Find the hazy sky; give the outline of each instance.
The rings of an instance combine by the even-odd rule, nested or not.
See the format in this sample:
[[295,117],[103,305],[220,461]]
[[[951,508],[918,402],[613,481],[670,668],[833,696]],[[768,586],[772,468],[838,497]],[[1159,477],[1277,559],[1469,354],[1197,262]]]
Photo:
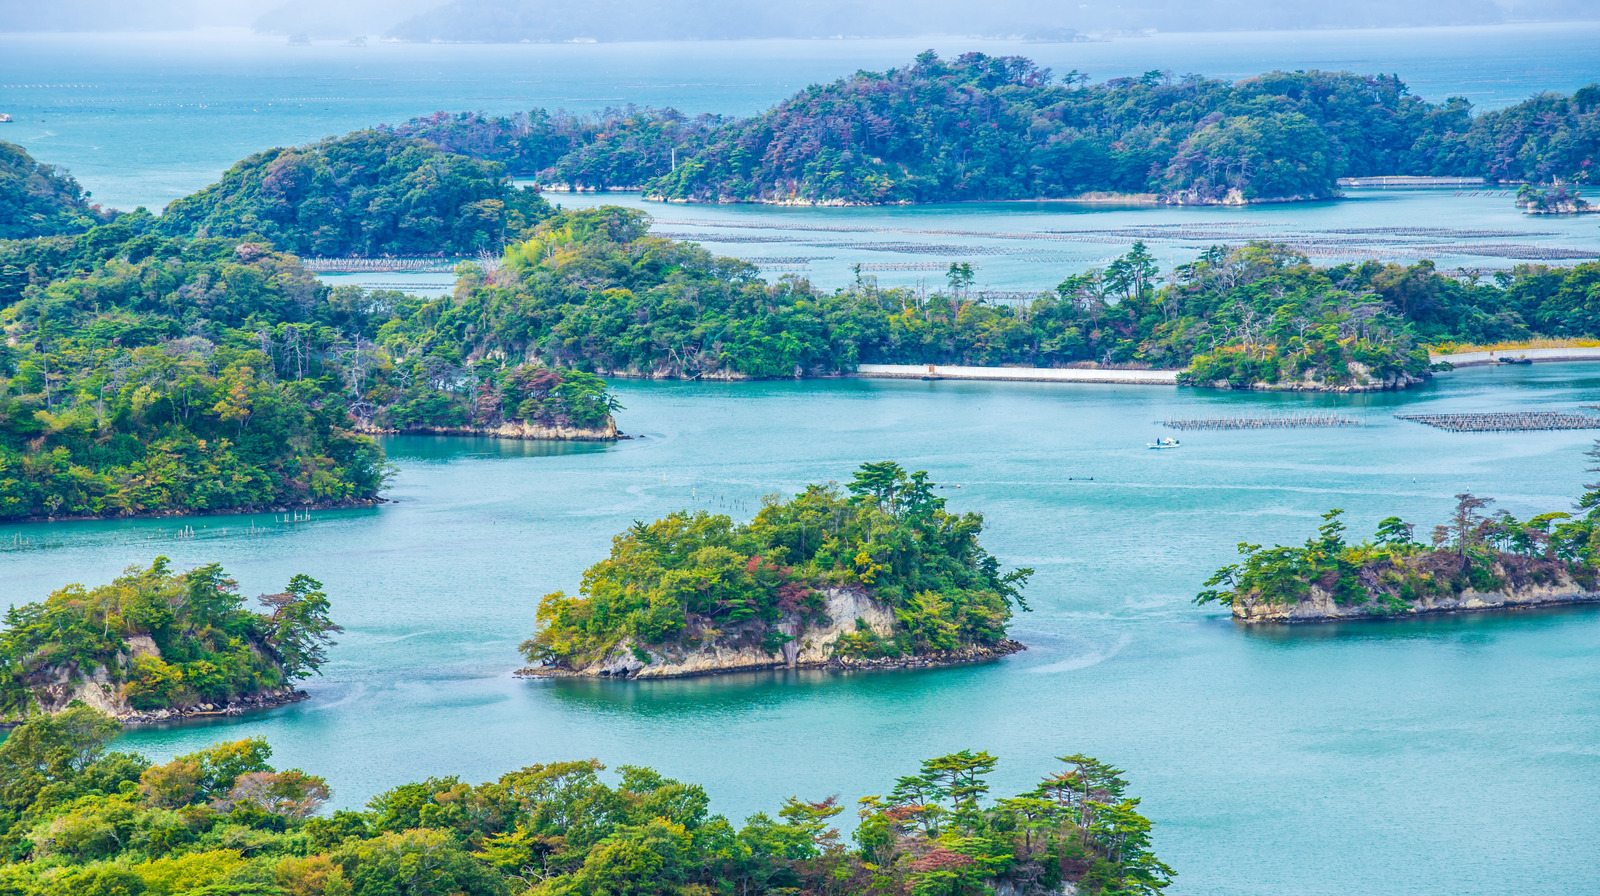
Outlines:
[[[825,7],[834,18],[860,13],[862,21],[963,23],[975,34],[1021,24],[1091,31],[1111,29],[1205,30],[1209,28],[1367,26],[1389,24],[1485,24],[1499,21],[1600,19],[1600,0],[1345,0],[1331,4],[1323,0],[1070,0],[995,0],[984,3],[941,4],[938,0],[869,0],[865,2],[792,2],[783,8],[803,18],[807,7]],[[545,17],[581,20],[587,7],[604,16],[608,7],[632,7],[686,21],[692,35],[696,16],[723,23],[745,11],[753,22],[774,12],[760,0],[620,0],[576,3],[571,0],[397,0],[46,0],[0,0],[0,32],[35,31],[174,30],[212,26],[252,26],[275,32],[305,31],[320,36],[382,35],[418,15],[450,4],[452,11],[427,21],[444,21],[461,9],[485,18],[509,14],[536,22]],[[925,15],[950,5],[949,17]]]

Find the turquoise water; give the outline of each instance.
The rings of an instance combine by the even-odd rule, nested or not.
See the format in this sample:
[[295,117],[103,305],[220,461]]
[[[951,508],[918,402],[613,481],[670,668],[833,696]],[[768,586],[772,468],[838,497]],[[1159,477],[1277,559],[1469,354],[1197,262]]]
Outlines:
[[[250,594],[278,588],[296,571],[322,579],[347,630],[308,702],[235,721],[129,733],[123,744],[160,758],[223,738],[267,736],[280,763],[325,773],[345,806],[407,779],[453,774],[480,781],[526,763],[595,755],[610,764],[645,763],[708,786],[716,810],[737,818],[789,796],[877,794],[924,757],[971,746],[1001,756],[996,792],[1024,789],[1060,754],[1084,750],[1124,767],[1157,827],[1158,851],[1182,873],[1174,894],[1539,894],[1592,892],[1600,853],[1592,818],[1600,793],[1600,608],[1263,631],[1244,630],[1188,599],[1238,541],[1303,540],[1330,506],[1345,507],[1357,533],[1395,512],[1427,529],[1464,489],[1494,497],[1519,516],[1571,504],[1593,433],[1452,434],[1392,419],[1394,411],[1572,408],[1600,397],[1600,365],[1459,370],[1414,393],[1348,397],[1234,395],[1155,387],[845,381],[721,385],[622,382],[623,428],[638,437],[609,447],[396,437],[387,446],[399,469],[390,504],[374,510],[319,513],[296,525],[255,517],[268,535],[240,537],[241,517],[0,527],[0,545],[26,538],[34,549],[0,551],[0,602],[36,599],[69,582],[99,582],[160,552],[185,565],[220,559]],[[1008,564],[1036,567],[1029,612],[1012,627],[1029,651],[994,665],[923,672],[764,674],[658,683],[524,682],[511,677],[541,594],[575,587],[579,574],[627,524],[689,506],[749,515],[761,495],[845,475],[860,462],[888,458],[930,471],[956,509],[985,512],[988,547]],[[1165,417],[1332,407],[1366,420],[1364,428],[1185,434],[1181,451],[1146,451]],[[200,537],[175,539],[185,523]]]
[[1095,43],[1009,43],[952,38],[887,41],[763,41],[651,44],[473,46],[378,43],[359,48],[328,44],[293,48],[281,40],[224,32],[204,36],[0,34],[0,109],[18,120],[0,127],[0,139],[22,144],[41,160],[66,166],[107,206],[156,208],[213,182],[230,164],[251,153],[443,110],[506,113],[540,107],[585,111],[632,103],[738,115],[756,113],[810,83],[905,64],[926,47],[948,55],[969,51],[1026,55],[1062,74],[1075,68],[1101,80],[1159,70],[1238,79],[1274,69],[1326,69],[1399,74],[1418,95],[1434,100],[1461,94],[1483,109],[1503,106],[1543,90],[1570,91],[1600,78],[1600,57],[1593,53],[1600,22],[1562,25],[1385,30],[1153,35]]
[[[910,207],[806,208],[736,205],[684,205],[644,201],[638,194],[552,194],[554,200],[571,208],[612,203],[641,209],[653,216],[655,234],[696,241],[712,251],[758,263],[769,278],[793,273],[830,289],[853,281],[853,264],[884,285],[942,287],[949,263],[973,263],[978,291],[1031,292],[1051,289],[1068,274],[1106,266],[1142,239],[1167,270],[1192,260],[1212,245],[1267,240],[1288,244],[1321,265],[1372,259],[1403,264],[1429,258],[1442,269],[1498,270],[1525,263],[1572,264],[1600,257],[1600,229],[1594,216],[1528,216],[1514,206],[1511,190],[1351,189],[1338,201],[1218,208],[1123,206],[1065,201],[949,204]],[[416,276],[417,290],[449,288]],[[407,280],[411,275],[374,275],[371,280]]]

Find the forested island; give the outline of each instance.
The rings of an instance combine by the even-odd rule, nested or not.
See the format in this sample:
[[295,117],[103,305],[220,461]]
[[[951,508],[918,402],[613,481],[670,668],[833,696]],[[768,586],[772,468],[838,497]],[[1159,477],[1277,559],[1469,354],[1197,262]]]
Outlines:
[[318,671],[338,629],[329,616],[329,603],[320,583],[306,575],[294,575],[283,592],[259,597],[263,612],[247,609],[235,583],[216,563],[177,573],[163,556],[146,568],[132,567],[111,583],[88,589],[75,584],[51,594],[43,601],[9,608],[0,635],[0,725],[12,725],[82,705],[124,724],[213,715],[228,715],[305,698],[294,683]]
[[521,647],[534,675],[576,675],[618,678],[657,678],[781,667],[866,667],[938,665],[994,659],[1025,648],[1004,636],[1013,608],[1027,609],[1021,591],[1033,570],[1002,572],[998,561],[981,547],[982,516],[949,513],[925,472],[908,473],[892,461],[862,465],[845,489],[814,484],[787,502],[770,496],[751,522],[736,525],[727,515],[679,512],[650,524],[638,523],[614,539],[610,556],[586,570],[578,598],[558,592],[545,596],[538,608],[539,632]]
[[1540,187],[1525,184],[1519,188],[1515,204],[1527,214],[1542,215],[1584,214],[1599,211],[1580,195],[1576,189],[1563,185]]
[[595,759],[534,764],[477,786],[450,776],[401,785],[374,797],[363,810],[320,813],[332,794],[327,780],[299,769],[276,770],[263,738],[221,743],[156,765],[138,754],[108,751],[119,726],[86,706],[35,719],[15,729],[0,747],[0,892],[26,896],[591,896],[599,894],[776,896],[795,893],[1052,894],[1071,884],[1084,896],[1154,896],[1175,876],[1152,852],[1152,830],[1120,769],[1084,755],[1063,755],[1035,786],[1013,797],[992,797],[988,780],[998,762],[987,752],[964,751],[927,760],[880,795],[863,796],[855,806],[860,821],[848,839],[833,825],[846,808],[835,796],[809,800],[791,795],[772,813],[756,812],[739,825],[712,811],[705,788],[628,765],[611,774]]
[[[1197,604],[1219,603],[1230,607],[1235,619],[1251,623],[1290,623],[1510,609],[1600,601],[1600,539],[1600,486],[1591,486],[1577,503],[1581,516],[1557,510],[1519,521],[1507,511],[1489,512],[1492,501],[1469,494],[1457,494],[1457,506],[1447,521],[1435,527],[1427,545],[1416,540],[1413,526],[1394,516],[1381,521],[1373,538],[1353,544],[1346,541],[1341,509],[1328,511],[1316,535],[1301,546],[1264,547],[1244,542],[1237,547],[1243,559],[1218,570],[1195,600]],[[1600,462],[1599,443],[1587,456]]]
[[540,110],[512,117],[441,113],[389,129],[398,134],[426,139],[448,150],[491,160],[559,189],[643,189],[648,197],[671,201],[844,205],[1120,196],[1178,204],[1243,204],[1333,197],[1339,178],[1402,175],[1483,177],[1495,182],[1589,183],[1600,159],[1600,85],[1589,85],[1570,96],[1547,92],[1507,108],[1478,114],[1460,97],[1433,104],[1416,97],[1394,76],[1330,72],[1272,72],[1237,82],[1161,72],[1094,83],[1077,71],[1058,75],[1024,58],[968,53],[947,61],[928,51],[907,66],[809,87],[754,118],[688,117],[673,110],[626,108],[586,117]]

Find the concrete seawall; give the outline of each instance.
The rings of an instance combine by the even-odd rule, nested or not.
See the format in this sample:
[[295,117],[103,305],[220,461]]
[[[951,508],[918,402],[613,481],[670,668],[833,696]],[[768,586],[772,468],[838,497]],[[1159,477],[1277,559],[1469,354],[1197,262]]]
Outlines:
[[858,366],[855,376],[867,378],[975,380],[1160,385],[1175,386],[1178,370],[1132,370],[1061,368],[986,367],[931,365],[891,365],[863,364]]
[[1600,347],[1569,347],[1565,348],[1544,348],[1508,349],[1438,355],[1430,355],[1433,362],[1447,362],[1456,367],[1484,366],[1499,363],[1500,358],[1526,358],[1535,362],[1580,361],[1600,361]]
[[[1085,383],[1156,385],[1175,386],[1180,371],[1171,369],[1131,370],[1085,368],[1050,368],[861,364],[854,375],[863,378]],[[1487,366],[1499,363],[1500,358],[1527,358],[1535,362],[1600,361],[1600,347],[1571,347],[1567,348],[1537,348],[1471,352],[1430,356],[1433,362],[1446,361],[1457,367]]]

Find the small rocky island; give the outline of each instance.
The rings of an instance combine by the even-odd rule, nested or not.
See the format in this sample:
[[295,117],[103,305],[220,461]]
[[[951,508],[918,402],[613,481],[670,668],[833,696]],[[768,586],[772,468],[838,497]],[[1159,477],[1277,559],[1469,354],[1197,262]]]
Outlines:
[[246,610],[237,585],[216,563],[177,573],[163,556],[146,568],[132,567],[110,584],[88,589],[72,584],[41,601],[9,609],[0,639],[0,725],[12,726],[42,714],[55,714],[75,705],[86,705],[126,725],[207,716],[236,715],[245,711],[296,702],[307,696],[293,684],[319,670],[332,635],[341,630],[328,617],[329,602],[316,579],[296,574],[282,593],[260,596],[264,612]]
[[1600,492],[1590,492],[1578,505],[1589,513],[1582,518],[1563,512],[1545,513],[1522,522],[1506,512],[1487,513],[1491,501],[1468,494],[1457,495],[1457,506],[1447,523],[1435,527],[1429,546],[1413,540],[1413,527],[1394,516],[1381,521],[1373,538],[1354,545],[1345,541],[1341,510],[1329,510],[1317,534],[1301,547],[1239,544],[1242,561],[1218,569],[1195,600],[1197,604],[1222,603],[1231,607],[1234,619],[1247,623],[1295,623],[1516,609],[1600,601],[1593,545],[1600,525]]
[[1600,209],[1594,206],[1582,197],[1576,188],[1562,184],[1536,186],[1531,184],[1525,184],[1520,187],[1514,205],[1528,215],[1569,215],[1598,213]]
[[679,512],[650,524],[638,523],[614,539],[610,556],[586,570],[578,598],[559,592],[544,597],[538,611],[539,633],[522,645],[528,676],[580,676],[630,679],[663,678],[776,668],[874,668],[935,666],[993,660],[1026,648],[1005,636],[1013,608],[1027,609],[1021,591],[1032,569],[1005,571],[980,545],[981,515],[949,513],[924,472],[908,473],[892,461],[861,466],[843,491],[834,485],[812,485],[787,502],[770,497],[752,521],[739,525],[725,515]]

